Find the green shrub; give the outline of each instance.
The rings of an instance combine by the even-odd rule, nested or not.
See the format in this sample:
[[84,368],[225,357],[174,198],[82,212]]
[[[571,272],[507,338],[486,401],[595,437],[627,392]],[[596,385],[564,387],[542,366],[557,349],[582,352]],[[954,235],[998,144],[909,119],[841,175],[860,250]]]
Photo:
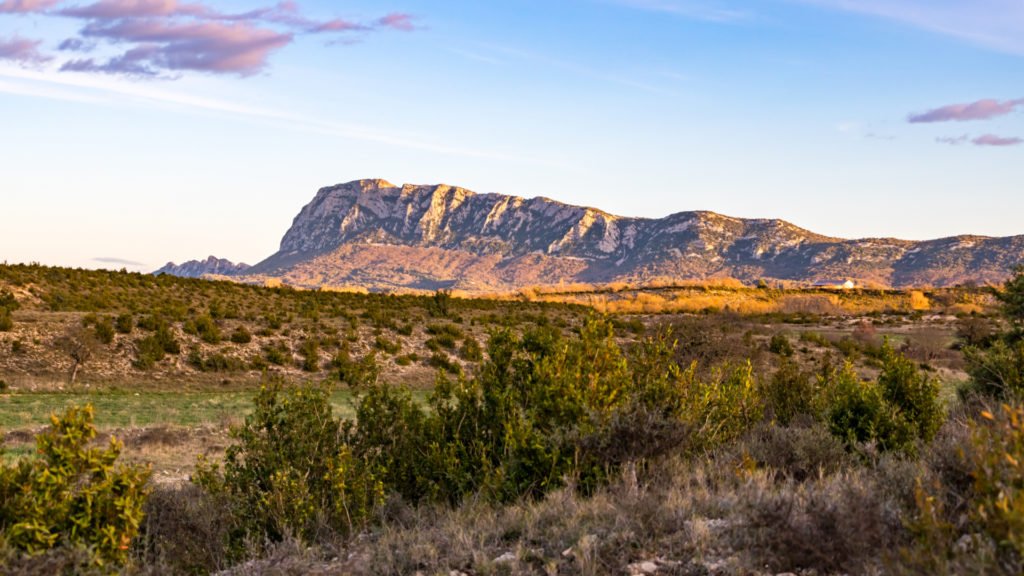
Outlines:
[[393,341],[388,339],[382,335],[378,335],[375,340],[374,345],[375,348],[389,354],[394,355],[401,351],[401,343],[397,341]]
[[5,289],[0,292],[0,310],[11,312],[18,310],[20,308],[20,304],[12,293],[9,290]]
[[115,329],[113,323],[109,317],[99,317],[93,324],[93,329],[97,340],[102,343],[108,345],[113,342],[115,334]]
[[788,426],[797,416],[804,415],[817,417],[820,411],[820,390],[817,382],[812,375],[801,370],[799,364],[789,359],[783,359],[778,369],[764,386],[762,392],[768,413],[775,421],[784,426]]
[[783,333],[777,333],[772,336],[769,345],[769,351],[775,354],[786,357],[792,356],[794,352],[793,348],[788,338]]
[[430,358],[427,359],[427,364],[432,367],[453,374],[457,374],[461,372],[461,367],[446,354],[443,352],[438,351],[433,353]]
[[169,326],[164,321],[159,321],[151,326],[154,326],[154,333],[136,341],[136,358],[134,362],[135,367],[142,370],[147,370],[152,368],[168,354],[176,355],[181,353],[180,344],[171,331]]
[[969,347],[964,350],[964,354],[971,380],[966,390],[1001,399],[1024,396],[1024,340],[1011,343],[1004,339],[997,339],[988,349]]
[[894,409],[894,417],[905,422],[913,428],[916,438],[926,442],[931,441],[943,423],[945,415],[939,399],[939,383],[920,372],[912,362],[902,355],[894,352],[887,339],[882,347],[881,354],[882,368],[878,381],[884,401]]
[[320,344],[318,339],[314,338],[306,338],[299,347],[299,354],[303,359],[300,365],[303,370],[307,372],[318,372],[320,369]]
[[263,349],[266,360],[271,364],[282,366],[292,363],[292,354],[287,342],[283,341],[276,341],[264,345]]
[[452,323],[438,324],[434,323],[427,326],[426,330],[427,334],[437,337],[444,336],[448,336],[447,340],[451,340],[453,341],[464,337],[464,332],[460,327]]
[[349,533],[360,530],[372,519],[374,511],[383,500],[383,487],[371,467],[359,462],[343,442],[341,422],[332,415],[329,388],[312,386],[285,388],[277,381],[262,387],[255,399],[254,411],[246,417],[244,424],[231,429],[230,435],[234,442],[226,451],[223,470],[200,459],[194,481],[210,493],[226,500],[232,511],[232,521],[236,527],[231,536],[231,548],[237,554],[243,552],[246,539],[279,541],[289,535],[310,542],[325,530]]
[[882,451],[912,449],[915,436],[913,426],[894,411],[885,401],[881,388],[874,382],[862,381],[855,372],[851,364],[847,362],[842,369],[835,370],[828,376],[827,389],[827,405],[825,409],[825,419],[831,433],[853,447],[870,443]]
[[38,456],[0,467],[0,538],[4,545],[31,555],[60,547],[89,547],[96,565],[123,564],[128,558],[130,544],[137,534],[143,517],[143,507],[148,491],[149,469],[117,463],[123,445],[112,437],[106,449],[88,446],[96,435],[91,404],[82,408],[70,407],[60,416],[51,416],[51,427],[36,437]]
[[351,357],[349,346],[345,341],[331,361],[331,367],[336,378],[341,382],[353,388],[362,387],[376,383],[380,373],[380,369],[376,361],[376,355],[371,351],[360,359],[356,360]]
[[996,292],[996,296],[1000,303],[1002,315],[1010,325],[1009,337],[1014,340],[1024,340],[1024,264],[1016,268],[1015,275],[1004,284],[1003,290]]
[[183,329],[186,333],[199,336],[202,341],[211,344],[219,344],[222,340],[222,336],[219,327],[213,317],[209,315],[202,315],[184,324]]
[[239,344],[249,344],[252,340],[252,334],[243,326],[237,326],[230,336],[231,343]]
[[244,370],[246,366],[242,360],[218,353],[214,353],[204,356],[199,349],[193,349],[190,353],[187,360],[189,364],[198,370],[204,372],[235,372]]
[[14,322],[11,314],[8,310],[0,309],[0,332],[8,332],[12,330],[14,326]]
[[460,356],[465,360],[471,362],[480,362],[483,358],[483,351],[478,341],[471,336],[467,336],[460,350]]
[[129,313],[124,313],[117,316],[114,323],[114,326],[117,332],[123,334],[131,334],[135,324],[133,315]]

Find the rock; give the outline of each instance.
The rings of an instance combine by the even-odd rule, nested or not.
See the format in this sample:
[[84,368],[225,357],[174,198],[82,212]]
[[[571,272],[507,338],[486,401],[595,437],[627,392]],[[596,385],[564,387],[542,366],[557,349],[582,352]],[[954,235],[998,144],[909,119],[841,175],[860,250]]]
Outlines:
[[970,281],[981,283],[1005,280],[1024,249],[1024,236],[993,238],[966,236],[927,241],[889,239],[847,240],[820,235],[781,220],[734,218],[706,211],[680,212],[659,219],[619,217],[591,207],[568,205],[549,199],[478,193],[448,185],[395,185],[382,180],[363,180],[322,188],[300,212],[283,238],[278,252],[244,272],[246,282],[286,277],[289,284],[301,287],[358,286],[369,289],[416,289],[515,290],[535,284],[632,282],[651,277],[700,279],[715,273],[751,283],[763,278],[813,283],[829,278],[844,282],[849,277],[883,286],[950,285]]
[[513,552],[509,551],[494,559],[492,562],[496,564],[502,564],[513,563],[517,561],[517,555]]
[[180,265],[170,262],[152,274],[157,275],[165,274],[169,275],[188,278],[199,278],[207,275],[230,276],[241,274],[247,271],[251,267],[243,263],[236,264],[228,260],[210,256],[205,261],[191,260]]

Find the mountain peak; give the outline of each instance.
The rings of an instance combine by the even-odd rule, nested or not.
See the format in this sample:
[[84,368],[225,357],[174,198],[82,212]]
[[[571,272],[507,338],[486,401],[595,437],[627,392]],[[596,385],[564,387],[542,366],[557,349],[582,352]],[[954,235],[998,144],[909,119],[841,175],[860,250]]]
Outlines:
[[396,186],[387,181],[373,178],[324,188],[298,214],[282,240],[280,251],[248,270],[248,275],[274,275],[296,285],[353,284],[375,289],[459,287],[470,290],[511,290],[537,284],[626,282],[637,283],[666,278],[686,280],[728,276],[751,282],[761,279],[805,282],[824,277],[852,278],[862,285],[909,286],[1003,281],[1024,254],[1024,237],[1002,238],[965,237],[952,244],[943,241],[915,242],[892,239],[845,240],[816,234],[779,219],[742,219],[707,211],[680,212],[660,219],[615,216],[595,208],[569,205],[543,197],[527,198],[492,193],[480,194],[448,184]]
[[158,270],[154,271],[154,275],[168,274],[167,275],[191,278],[197,278],[207,275],[229,276],[242,274],[248,271],[250,267],[248,264],[240,263],[236,264],[229,260],[221,259],[211,255],[205,261],[191,260],[180,265],[170,262]]

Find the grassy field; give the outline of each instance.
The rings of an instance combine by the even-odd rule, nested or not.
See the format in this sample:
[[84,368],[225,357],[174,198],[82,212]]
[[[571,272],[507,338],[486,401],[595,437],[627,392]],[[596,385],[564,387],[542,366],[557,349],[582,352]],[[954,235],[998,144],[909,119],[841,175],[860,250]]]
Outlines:
[[[106,391],[91,393],[13,393],[0,396],[0,429],[5,431],[37,428],[49,424],[49,414],[60,411],[69,406],[91,403],[95,409],[97,426],[100,430],[160,426],[176,426],[193,427],[206,425],[223,426],[241,419],[252,410],[252,401],[255,391],[236,391],[226,392],[204,391],[172,392],[134,391]],[[336,390],[332,395],[332,402],[336,415],[343,417],[353,416],[352,395],[348,390]],[[419,390],[414,395],[419,399],[425,399],[428,392]]]

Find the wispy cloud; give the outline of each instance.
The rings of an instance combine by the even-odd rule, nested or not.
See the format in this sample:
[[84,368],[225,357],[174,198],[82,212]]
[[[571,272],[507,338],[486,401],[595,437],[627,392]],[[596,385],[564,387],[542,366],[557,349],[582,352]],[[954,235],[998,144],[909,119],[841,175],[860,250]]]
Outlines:
[[1024,99],[1001,101],[993,99],[986,99],[968,103],[954,104],[937,108],[921,113],[908,115],[908,123],[933,123],[937,122],[986,120],[1010,114],[1018,108],[1024,108]]
[[[62,51],[89,51],[100,43],[120,52],[104,60],[93,58],[74,58],[61,62],[62,71],[107,73],[143,77],[175,77],[186,70],[219,74],[252,75],[266,68],[272,55],[293,42],[296,36],[307,34],[345,36],[383,30],[412,31],[418,29],[415,18],[408,13],[394,12],[366,21],[337,18],[321,20],[305,16],[296,1],[285,0],[273,5],[236,13],[223,12],[204,2],[182,2],[178,0],[99,0],[90,4],[69,4],[64,0],[0,0],[0,12],[41,15],[49,18],[60,17],[86,21],[76,37],[67,39],[57,48]],[[328,44],[352,43],[334,40]]]
[[473,147],[454,146],[422,136],[397,133],[371,126],[335,122],[291,112],[241,104],[236,102],[201,97],[164,87],[112,77],[62,74],[54,71],[33,70],[0,66],[0,77],[12,80],[6,83],[0,80],[0,92],[37,96],[63,100],[81,100],[83,91],[97,97],[96,101],[119,105],[130,103],[177,106],[188,109],[226,114],[272,124],[286,129],[393,146],[450,156],[486,159],[537,165],[555,165],[552,161],[530,156],[494,151]]
[[979,45],[1005,52],[1024,55],[1024,3],[1019,0],[788,0],[796,2],[895,20],[911,26],[954,37]]
[[717,0],[604,0],[605,2],[640,10],[670,14],[690,19],[718,23],[734,23],[749,20],[754,17],[754,13],[745,8],[735,8],[735,2],[725,2]]
[[968,135],[963,135],[955,137],[944,137],[936,138],[936,142],[951,145],[957,146],[969,143],[976,146],[989,147],[1006,147],[1024,144],[1024,138],[1014,137],[1003,137],[991,134],[987,134],[972,138]]
[[951,145],[956,146],[964,144],[968,142],[970,138],[967,134],[955,137],[941,137],[935,138],[936,142]]
[[131,260],[114,257],[96,257],[91,260],[99,263],[119,265],[126,266],[143,267],[147,264]]
[[44,63],[51,59],[39,51],[39,47],[43,41],[37,40],[33,40],[17,37],[6,38],[0,37],[0,60],[7,60],[26,65],[36,65]]
[[1015,146],[1024,143],[1024,139],[1017,137],[1002,137],[991,134],[986,134],[973,139],[972,143],[978,146],[991,146],[998,147]]

